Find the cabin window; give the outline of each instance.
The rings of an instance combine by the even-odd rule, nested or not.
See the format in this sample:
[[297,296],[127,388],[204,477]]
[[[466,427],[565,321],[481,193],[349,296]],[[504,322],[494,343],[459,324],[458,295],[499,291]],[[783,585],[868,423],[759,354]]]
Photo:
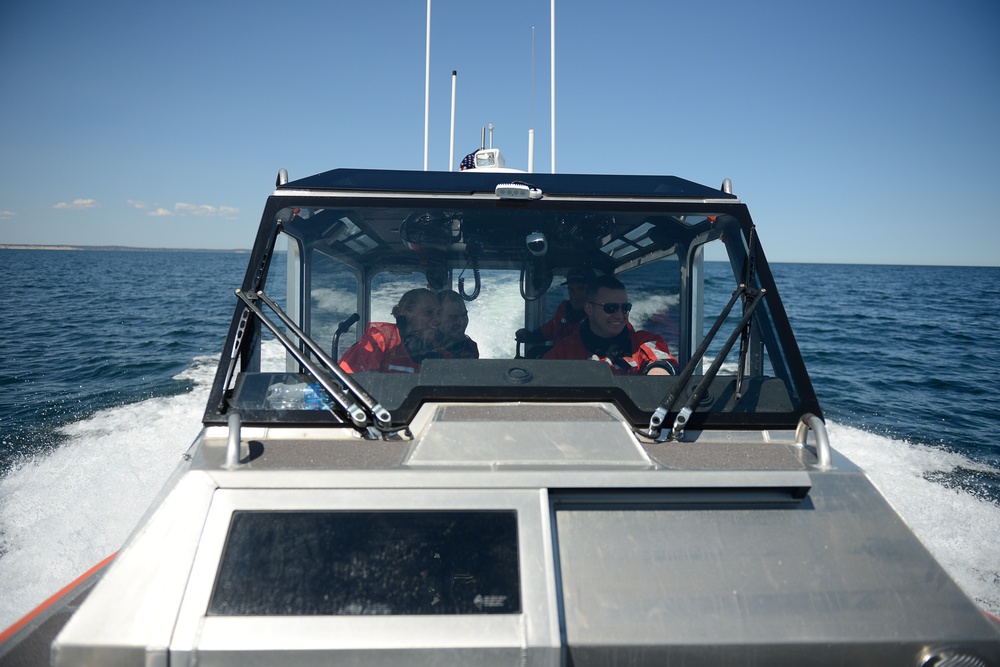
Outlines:
[[[491,269],[475,270],[470,266],[463,270],[461,266],[435,278],[442,281],[440,288],[453,290],[463,295],[469,316],[469,324],[466,332],[477,344],[481,358],[512,358],[516,352],[512,333],[523,325],[524,300],[520,292],[520,271]],[[393,322],[392,309],[407,290],[427,287],[430,279],[424,272],[380,272],[373,277],[371,285],[371,321]],[[348,347],[341,345],[342,354]]]
[[[323,253],[314,250],[311,264],[310,287],[310,299],[308,315],[310,336],[325,349],[331,349],[331,356],[335,356],[337,352],[342,353],[358,340],[362,332],[357,324],[350,326],[337,337],[336,332],[342,323],[348,323],[353,315],[360,312],[358,293],[359,280],[357,274],[347,266]],[[332,350],[334,346],[339,350]]]
[[[561,324],[555,314],[570,292],[563,283],[571,270],[618,276],[629,294],[631,327],[662,337],[681,369],[689,363],[750,269],[750,296],[771,280],[748,261],[751,244],[740,220],[729,214],[628,202],[618,207],[595,209],[592,203],[539,201],[529,206],[484,200],[450,202],[340,199],[282,208],[278,216],[288,240],[286,271],[279,266],[287,254],[276,252],[266,290],[317,345],[337,361],[377,322],[395,323],[392,308],[412,288],[458,291],[469,314],[465,333],[476,345],[457,339],[454,356],[419,353],[420,372],[402,373],[357,369],[354,379],[399,422],[405,422],[430,398],[523,400],[556,396],[566,384],[574,387],[573,400],[618,400],[638,423],[665,397],[669,382],[663,378],[620,378],[601,366],[570,365],[543,357],[578,321],[574,314]],[[697,411],[730,413],[770,404],[775,412],[789,412],[798,399],[777,321],[784,319],[766,299],[756,309],[749,329],[723,354],[725,342],[737,330],[746,302],[739,299],[694,367],[695,375],[705,374],[719,358],[719,381],[739,375],[740,391],[716,391]],[[262,335],[259,370],[283,374],[271,380],[288,383],[287,373],[302,375],[295,384],[311,383],[301,362],[266,331]],[[245,420],[274,420],[266,397],[275,391],[246,381],[240,388]],[[313,422],[326,419],[325,402],[280,409],[281,417]],[[486,362],[522,359],[526,365],[514,379],[504,374],[509,368]],[[765,386],[774,398],[756,400],[753,395]],[[440,319],[438,340],[445,338],[444,319]],[[298,340],[286,344],[305,350]],[[450,315],[449,322],[460,323],[462,318]]]
[[630,323],[637,329],[647,330],[664,338],[672,352],[676,354],[679,349],[679,342],[681,321],[680,314],[680,263],[677,257],[673,255],[658,261],[641,265],[618,276],[626,286],[633,309],[630,315]]
[[371,322],[393,322],[392,309],[399,301],[403,294],[412,289],[427,288],[428,284],[428,278],[423,272],[397,271],[386,271],[375,274],[371,281]]
[[384,615],[469,615],[521,613],[521,601],[518,553],[517,512],[512,510],[480,511],[234,511],[207,615],[239,616]]
[[[734,267],[728,259],[717,261],[712,257],[725,257],[721,248],[724,244],[722,240],[716,240],[703,247],[703,255],[707,258],[701,269],[704,273],[701,303],[695,310],[701,309],[701,330],[695,330],[696,338],[692,347],[700,343],[703,335],[707,334],[718,319],[740,284],[744,282],[743,267]],[[744,374],[774,377],[779,376],[772,364],[768,349],[777,348],[776,333],[773,327],[773,318],[768,311],[767,302],[763,301],[755,312],[747,335],[749,343],[745,357]],[[743,315],[744,297],[741,296],[730,312],[707,350],[703,363],[703,370],[707,370],[719,355],[728,338],[736,330]],[[741,340],[737,339],[720,367],[720,375],[737,375],[739,367]],[[750,286],[752,291],[746,302],[752,301],[752,296],[760,288],[759,277],[755,276]]]
[[[524,302],[519,293],[519,271],[509,270],[483,270],[479,272],[479,288],[472,270],[466,270],[463,275],[461,271],[455,271],[452,288],[468,296],[478,293],[475,299],[465,301],[469,316],[469,325],[466,333],[477,343],[481,359],[509,359],[515,356],[514,331],[521,326],[524,318]],[[460,276],[463,282],[459,285]]]

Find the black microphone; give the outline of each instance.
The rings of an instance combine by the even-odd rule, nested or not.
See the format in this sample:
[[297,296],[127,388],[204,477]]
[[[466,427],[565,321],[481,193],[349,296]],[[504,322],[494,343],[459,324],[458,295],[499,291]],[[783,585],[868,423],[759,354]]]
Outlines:
[[344,321],[339,324],[335,335],[339,335],[344,333],[352,327],[356,323],[359,321],[360,317],[358,313],[354,313],[348,318]]

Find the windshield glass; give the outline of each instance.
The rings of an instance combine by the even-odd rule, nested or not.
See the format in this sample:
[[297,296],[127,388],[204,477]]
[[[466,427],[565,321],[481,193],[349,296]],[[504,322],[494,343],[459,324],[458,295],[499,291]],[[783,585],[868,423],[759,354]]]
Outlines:
[[[540,202],[455,201],[316,198],[282,202],[264,220],[280,230],[278,247],[287,247],[284,270],[271,270],[259,286],[321,353],[311,352],[279,321],[277,327],[288,339],[261,328],[262,346],[246,367],[264,377],[242,378],[235,401],[251,419],[323,422],[338,411],[301,358],[327,356],[331,367],[321,371],[339,389],[345,375],[391,412],[393,423],[405,423],[425,400],[608,400],[617,403],[631,420],[641,423],[656,408],[679,376],[693,387],[708,372],[711,376],[692,423],[723,415],[722,422],[744,423],[751,414],[791,415],[800,409],[802,384],[809,381],[789,364],[785,347],[792,342],[778,301],[764,297],[744,328],[739,321],[771,279],[752,242],[751,224],[734,209],[640,203]],[[705,338],[718,320],[714,340]],[[748,288],[733,298],[742,283]]]

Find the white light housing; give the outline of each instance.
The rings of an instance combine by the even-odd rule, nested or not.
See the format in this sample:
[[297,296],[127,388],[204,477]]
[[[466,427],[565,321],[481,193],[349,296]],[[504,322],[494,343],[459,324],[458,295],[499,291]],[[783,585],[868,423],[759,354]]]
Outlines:
[[496,186],[495,193],[498,198],[505,199],[522,199],[526,200],[530,199],[534,200],[541,199],[543,195],[541,190],[523,183],[501,183]]

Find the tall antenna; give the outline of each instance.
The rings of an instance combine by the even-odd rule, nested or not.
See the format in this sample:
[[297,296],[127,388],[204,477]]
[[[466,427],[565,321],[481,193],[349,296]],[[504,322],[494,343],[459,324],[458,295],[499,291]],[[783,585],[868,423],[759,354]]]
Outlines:
[[454,165],[455,128],[456,98],[456,93],[457,71],[453,69],[452,76],[451,118],[450,136],[449,171],[453,171]]
[[528,173],[534,173],[534,90],[535,68],[535,27],[532,25],[531,38],[531,83],[530,108],[528,146],[528,164],[527,169]]
[[551,4],[550,15],[551,32],[550,43],[551,52],[550,56],[551,70],[550,80],[551,89],[551,172],[556,174],[556,134],[555,130],[556,108],[555,79],[555,0],[550,0]]
[[431,22],[431,0],[427,0],[426,23],[426,58],[425,81],[425,110],[424,133],[424,155],[423,166],[424,172],[428,170],[429,127],[429,100],[430,78],[430,44]]
[[535,82],[535,27],[532,25],[531,34],[531,83],[530,106],[530,113],[529,124],[531,128],[534,124],[534,104]]

